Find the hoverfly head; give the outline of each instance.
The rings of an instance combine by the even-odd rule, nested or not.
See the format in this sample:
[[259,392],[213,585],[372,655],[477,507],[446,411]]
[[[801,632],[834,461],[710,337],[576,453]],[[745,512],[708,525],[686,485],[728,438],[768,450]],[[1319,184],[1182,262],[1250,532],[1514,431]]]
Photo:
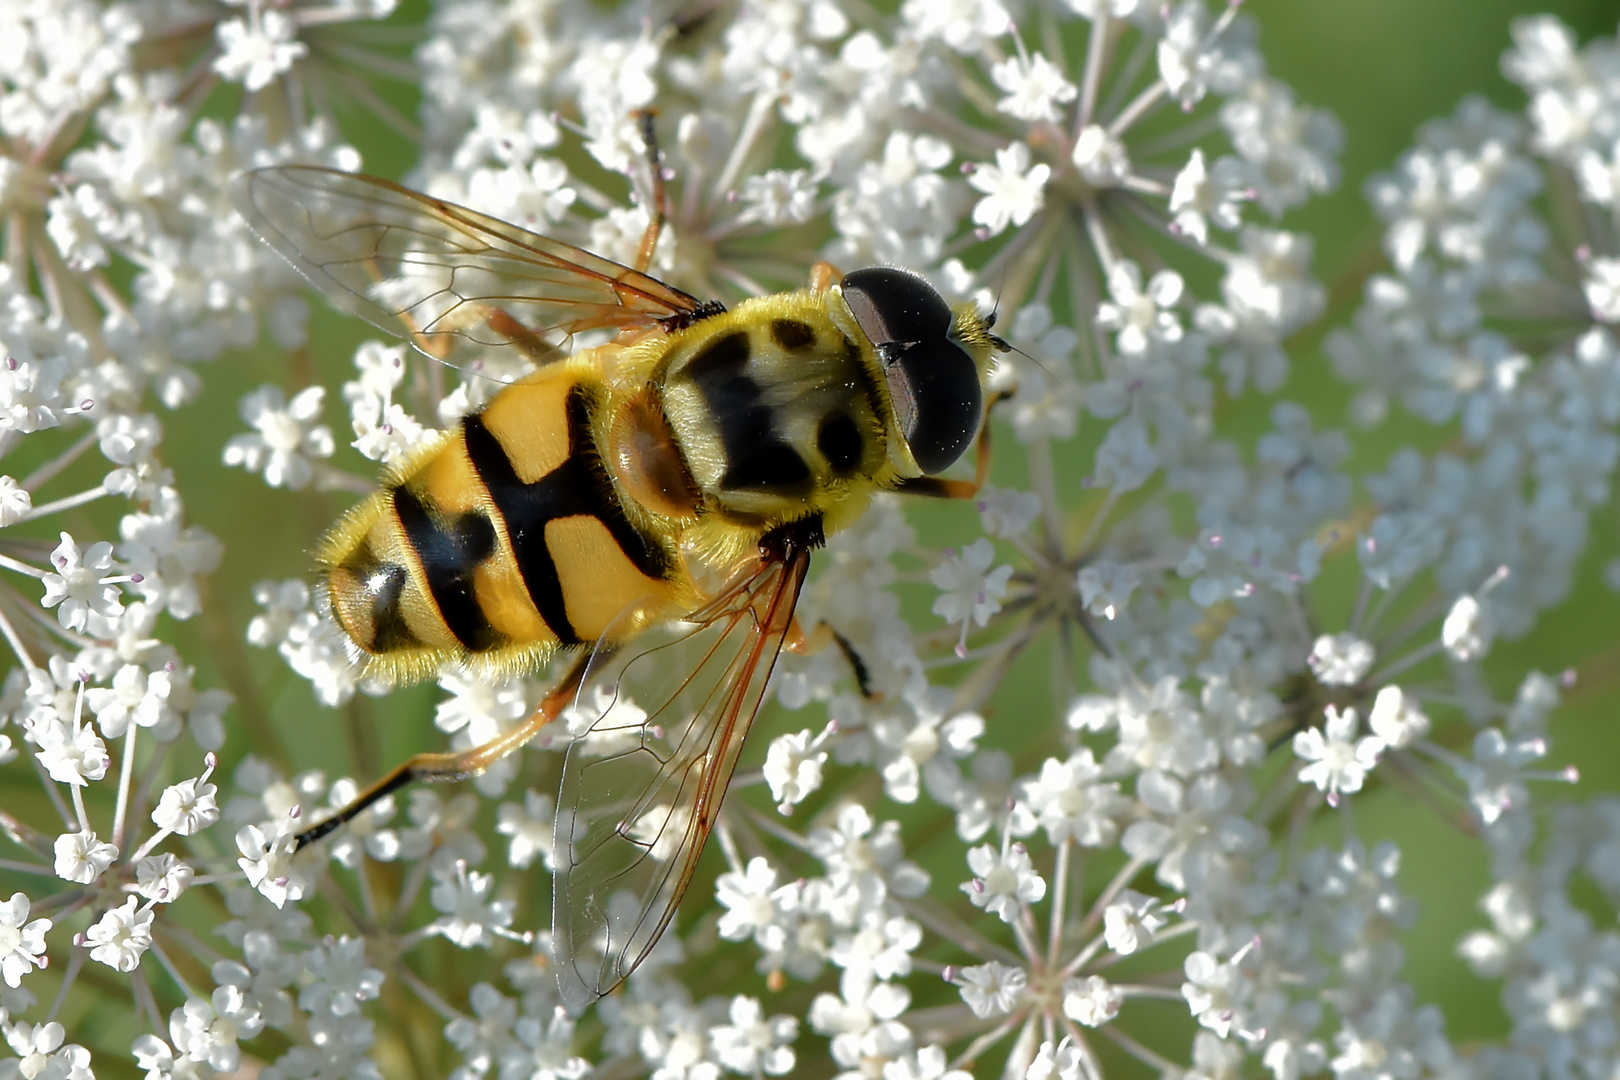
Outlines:
[[1005,347],[971,300],[953,310],[927,281],[914,273],[892,267],[873,267],[850,272],[842,281],[842,295],[856,322],[876,350],[893,405],[897,427],[919,469],[926,475],[938,474],[957,461],[976,437],[983,416],[984,384],[992,352]]

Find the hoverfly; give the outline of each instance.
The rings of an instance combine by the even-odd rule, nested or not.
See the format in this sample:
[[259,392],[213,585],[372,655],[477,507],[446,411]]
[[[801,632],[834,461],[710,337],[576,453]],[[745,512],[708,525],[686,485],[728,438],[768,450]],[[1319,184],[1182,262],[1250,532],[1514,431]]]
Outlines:
[[[522,727],[465,753],[416,754],[348,806],[299,835],[300,847],[330,832],[384,795],[416,780],[465,778],[522,746],[589,691],[611,700],[626,666],[652,654],[654,630],[695,640],[696,661],[629,720],[609,708],[565,754],[555,835],[554,948],[563,1001],[575,1011],[616,987],[654,947],[691,879],[781,647],[807,641],[793,614],[812,551],[886,490],[965,498],[982,483],[989,445],[981,437],[975,481],[942,479],[984,427],[986,378],[993,351],[1007,348],[972,302],[952,308],[917,274],[883,266],[838,275],[819,263],[806,290],[747,299],[729,311],[648,276],[663,217],[661,172],[647,119],[643,120],[654,177],[649,225],[634,268],[378,178],[304,165],[249,171],[236,182],[237,207],[255,231],[338,306],[409,342],[432,359],[472,371],[496,350],[514,350],[537,367],[393,470],[331,529],[317,550],[332,613],[372,675],[413,682],[452,664],[492,675],[531,671],[562,650],[577,657]],[[592,330],[614,334],[606,343],[570,353],[571,337]]]

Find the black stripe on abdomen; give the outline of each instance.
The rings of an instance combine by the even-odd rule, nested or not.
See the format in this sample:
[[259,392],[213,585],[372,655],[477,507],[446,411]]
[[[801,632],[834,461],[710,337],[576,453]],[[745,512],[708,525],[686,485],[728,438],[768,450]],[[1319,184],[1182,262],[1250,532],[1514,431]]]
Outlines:
[[544,533],[550,521],[586,515],[601,521],[620,549],[641,574],[651,579],[666,580],[673,569],[669,552],[656,540],[641,533],[629,521],[618,502],[591,433],[589,391],[577,384],[569,393],[565,407],[570,449],[566,460],[535,483],[522,482],[498,439],[475,414],[464,418],[462,433],[468,457],[505,523],[516,562],[537,611],[563,644],[577,644],[580,640],[567,615],[564,592]]
[[494,554],[496,537],[492,523],[481,513],[465,513],[439,524],[418,497],[403,487],[393,490],[393,505],[406,539],[418,558],[435,605],[449,630],[464,647],[474,652],[486,651],[505,643],[504,637],[491,626],[476,599],[474,577],[477,567]]

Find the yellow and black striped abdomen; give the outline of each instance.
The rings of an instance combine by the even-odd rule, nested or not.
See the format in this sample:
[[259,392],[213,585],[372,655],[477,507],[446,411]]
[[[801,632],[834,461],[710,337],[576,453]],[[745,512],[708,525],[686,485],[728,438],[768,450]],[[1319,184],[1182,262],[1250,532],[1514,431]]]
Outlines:
[[333,612],[349,636],[393,678],[422,677],[448,660],[470,660],[513,670],[527,669],[557,646],[595,642],[619,613],[638,601],[660,601],[679,592],[680,565],[669,542],[637,526],[624,511],[595,442],[598,415],[609,406],[605,389],[586,363],[557,364],[507,389],[414,461],[331,531],[318,554],[327,569]]

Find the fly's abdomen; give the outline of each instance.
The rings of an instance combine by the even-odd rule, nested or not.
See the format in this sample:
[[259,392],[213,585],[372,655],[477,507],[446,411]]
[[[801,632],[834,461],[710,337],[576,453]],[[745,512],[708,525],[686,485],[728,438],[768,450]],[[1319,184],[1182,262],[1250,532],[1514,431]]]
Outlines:
[[625,512],[595,446],[593,417],[604,405],[602,386],[572,366],[558,366],[500,393],[483,412],[469,416],[439,447],[351,513],[329,536],[323,550],[334,614],[358,647],[405,675],[458,656],[522,666],[558,646],[595,642],[627,606],[671,594],[678,562],[667,544],[634,523]]

